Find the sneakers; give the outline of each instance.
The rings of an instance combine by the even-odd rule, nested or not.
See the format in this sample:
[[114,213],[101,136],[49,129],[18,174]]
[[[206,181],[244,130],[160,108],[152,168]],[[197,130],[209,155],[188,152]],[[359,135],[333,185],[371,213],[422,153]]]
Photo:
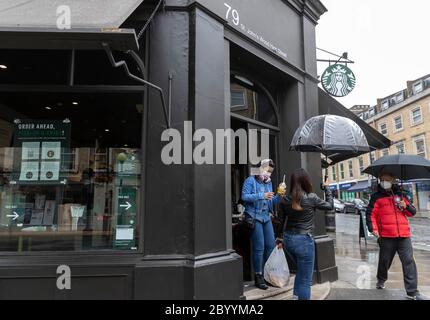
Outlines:
[[376,285],[376,289],[382,290],[385,289],[385,281],[378,281]]
[[265,283],[265,281],[262,274],[255,274],[255,287],[256,287],[262,290],[267,290],[268,288],[268,287]]

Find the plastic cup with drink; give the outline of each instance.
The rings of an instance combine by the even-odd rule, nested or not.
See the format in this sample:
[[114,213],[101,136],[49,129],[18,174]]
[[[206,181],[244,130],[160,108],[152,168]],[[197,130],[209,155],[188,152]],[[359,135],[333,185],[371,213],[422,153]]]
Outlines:
[[284,174],[283,178],[283,182],[279,184],[277,191],[278,194],[282,196],[284,196],[286,193],[287,185],[286,187],[285,178],[286,178]]

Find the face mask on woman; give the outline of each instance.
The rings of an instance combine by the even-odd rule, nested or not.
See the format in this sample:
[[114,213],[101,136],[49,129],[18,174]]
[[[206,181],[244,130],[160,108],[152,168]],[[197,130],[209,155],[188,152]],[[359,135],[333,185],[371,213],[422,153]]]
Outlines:
[[392,182],[388,181],[380,181],[380,184],[382,188],[386,190],[390,190],[392,187]]
[[264,172],[260,175],[260,178],[263,182],[268,183],[271,181],[271,173],[266,171]]

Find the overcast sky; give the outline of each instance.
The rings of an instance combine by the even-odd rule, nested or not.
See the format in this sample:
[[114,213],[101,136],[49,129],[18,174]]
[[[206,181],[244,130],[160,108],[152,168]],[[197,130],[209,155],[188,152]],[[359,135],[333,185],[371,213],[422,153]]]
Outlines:
[[[430,73],[430,0],[420,0],[396,1],[390,0],[321,0],[328,10],[322,17],[317,28],[317,47],[339,54],[347,51],[351,60],[356,61],[350,67],[356,75],[357,83],[355,90],[346,97],[337,99],[345,106],[349,108],[357,104],[365,104],[376,105],[376,98],[383,98],[402,89],[406,88],[406,81],[414,80]],[[322,74],[328,63],[318,63],[318,75]],[[323,59],[328,58],[327,54],[317,51],[318,58]]]

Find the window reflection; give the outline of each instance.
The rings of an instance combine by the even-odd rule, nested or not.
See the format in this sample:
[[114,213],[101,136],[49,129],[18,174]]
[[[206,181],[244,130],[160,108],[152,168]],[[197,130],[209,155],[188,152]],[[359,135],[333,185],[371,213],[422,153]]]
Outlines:
[[277,127],[278,123],[275,108],[268,95],[268,93],[256,84],[245,78],[238,76],[231,76],[231,112],[235,114],[267,124]]

